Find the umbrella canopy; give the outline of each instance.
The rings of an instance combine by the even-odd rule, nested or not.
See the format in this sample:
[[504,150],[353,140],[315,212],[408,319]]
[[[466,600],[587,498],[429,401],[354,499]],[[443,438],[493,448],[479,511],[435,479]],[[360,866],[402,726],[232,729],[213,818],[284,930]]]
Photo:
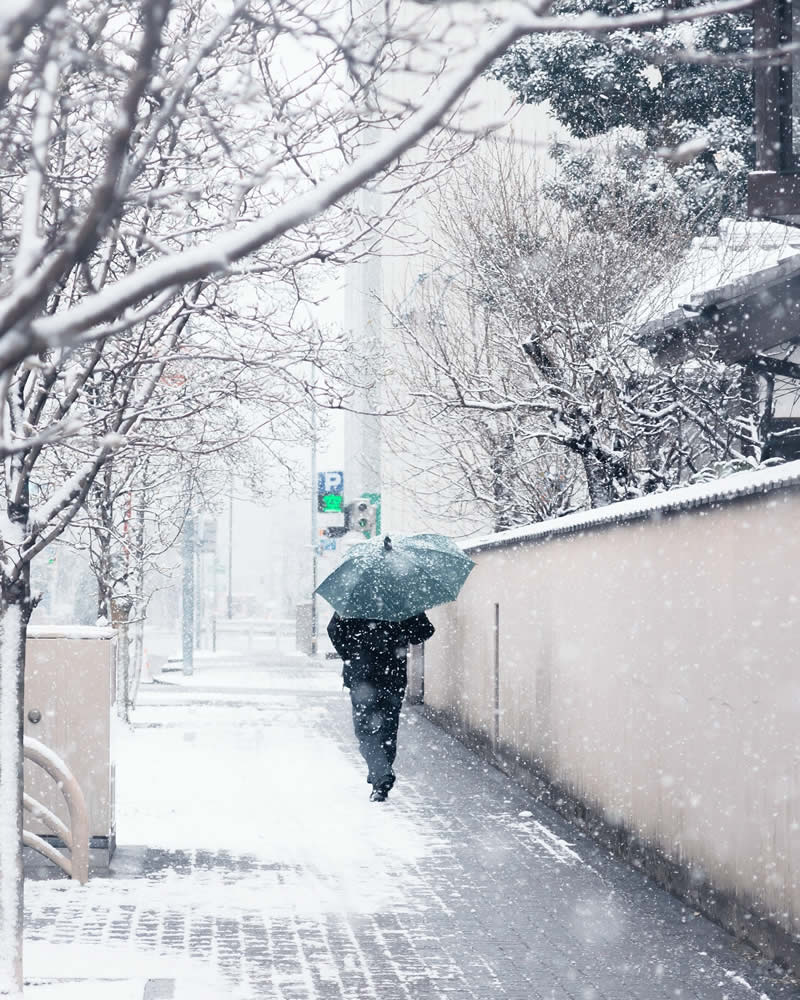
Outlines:
[[435,606],[455,599],[474,564],[449,538],[436,534],[418,534],[410,536],[376,538],[352,547],[339,566],[322,581],[315,591],[326,599],[342,617],[395,621],[402,621]]

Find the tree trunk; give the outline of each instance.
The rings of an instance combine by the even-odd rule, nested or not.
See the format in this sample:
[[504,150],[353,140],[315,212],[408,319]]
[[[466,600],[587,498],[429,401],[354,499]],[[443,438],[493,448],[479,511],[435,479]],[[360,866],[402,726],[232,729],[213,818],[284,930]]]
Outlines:
[[600,462],[591,454],[583,454],[581,458],[585,473],[591,508],[596,508],[605,506],[611,502],[610,492],[608,486],[606,471]]
[[116,599],[112,602],[113,618],[113,624],[117,632],[117,675],[116,694],[117,714],[125,722],[129,721],[130,697],[130,649],[129,620],[132,602],[129,598]]
[[509,433],[501,433],[493,442],[491,461],[492,491],[494,504],[494,532],[501,532],[514,526],[512,514],[512,497],[508,482],[508,467],[514,451],[514,443],[513,436]]
[[[22,967],[24,892],[22,847],[23,807],[23,728],[26,630],[33,608],[30,586],[30,562],[24,560],[14,568],[18,571],[10,578],[4,575],[0,581],[0,996],[21,998],[23,990]],[[11,459],[11,481],[19,485],[14,500],[7,503],[8,538],[24,539],[29,518],[29,486],[21,467],[20,455]]]
[[136,610],[133,641],[133,653],[129,691],[129,703],[132,707],[135,703],[142,674],[144,650],[144,626],[145,602],[144,598],[145,584],[144,541],[145,529],[145,514],[144,505],[139,505],[135,522],[133,551],[135,560],[133,606]]
[[112,620],[112,589],[108,584],[108,577],[102,575],[98,575],[97,580],[97,619],[103,619],[110,624]]
[[117,650],[119,669],[119,679],[117,699],[117,708],[118,716],[125,722],[129,722],[129,694],[130,672],[130,650],[129,629],[127,620],[118,621],[118,639]]
[[755,372],[745,369],[741,381],[741,392],[743,403],[741,416],[746,427],[749,416],[755,439],[744,435],[740,436],[740,448],[743,454],[753,458],[759,463],[766,457],[764,454],[768,440],[773,413],[774,397],[774,378],[766,377],[766,391],[764,395],[763,410],[759,412],[762,402],[761,384],[759,376]]
[[95,486],[95,493],[97,497],[99,526],[94,530],[99,549],[96,572],[98,589],[98,619],[103,618],[111,624],[113,615],[113,596],[114,582],[112,572],[112,542],[114,522],[114,513],[111,493],[113,462],[108,461],[104,467],[102,481]]
[[131,673],[129,683],[129,691],[128,700],[131,707],[135,705],[141,680],[144,660],[144,620],[138,617],[133,627]]
[[28,577],[25,573],[22,579],[7,587],[0,601],[0,997],[22,997],[23,868],[22,862],[23,724],[25,651],[25,632],[31,609]]

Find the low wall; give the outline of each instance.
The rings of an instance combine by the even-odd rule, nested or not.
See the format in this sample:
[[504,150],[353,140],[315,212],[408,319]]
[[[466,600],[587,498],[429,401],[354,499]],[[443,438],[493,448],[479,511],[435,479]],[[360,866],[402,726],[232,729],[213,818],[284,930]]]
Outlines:
[[438,633],[424,649],[424,700],[427,712],[484,749],[552,804],[661,879],[669,887],[772,956],[800,969],[800,671],[800,462],[763,474],[750,474],[491,537],[467,548],[477,564],[456,603],[430,612]]

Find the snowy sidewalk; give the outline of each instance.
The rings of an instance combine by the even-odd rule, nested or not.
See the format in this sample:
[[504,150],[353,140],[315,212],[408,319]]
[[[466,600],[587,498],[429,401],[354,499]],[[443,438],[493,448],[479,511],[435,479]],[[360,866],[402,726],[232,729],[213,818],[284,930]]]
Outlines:
[[26,979],[55,977],[107,981],[75,994],[87,997],[286,1000],[657,1000],[783,1000],[800,995],[724,933],[587,840],[412,709],[401,720],[398,783],[387,804],[371,803],[336,665],[295,659],[280,665],[200,669],[190,683],[145,688],[130,731],[122,733],[117,778],[119,846],[109,875],[80,888],[62,879],[26,882]]

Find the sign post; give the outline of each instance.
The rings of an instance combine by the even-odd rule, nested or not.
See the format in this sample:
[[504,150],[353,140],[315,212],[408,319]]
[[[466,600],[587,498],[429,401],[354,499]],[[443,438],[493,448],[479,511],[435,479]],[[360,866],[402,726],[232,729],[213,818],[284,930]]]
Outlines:
[[316,501],[312,506],[312,550],[313,569],[312,592],[312,655],[316,655],[318,644],[318,628],[315,590],[317,584],[318,558],[326,548],[335,550],[335,544],[326,546],[320,539],[319,522],[319,515],[343,515],[343,502],[344,476],[341,470],[318,472],[316,468],[316,447],[312,452],[312,474],[316,487]]
[[194,572],[195,550],[195,520],[191,510],[186,515],[183,528],[183,575],[182,598],[182,674],[190,677],[193,673],[193,660],[195,617],[195,577]]
[[[314,498],[312,492],[311,503],[311,545],[312,577],[310,601],[311,605],[311,622],[310,651],[312,657],[316,657],[318,644],[317,635],[318,628],[316,591],[318,567],[317,563],[318,555],[318,515],[319,497]],[[312,395],[311,402],[311,481],[309,485],[312,491],[318,489],[317,456],[317,414],[316,403]],[[314,370],[312,364],[312,382],[314,378]]]

